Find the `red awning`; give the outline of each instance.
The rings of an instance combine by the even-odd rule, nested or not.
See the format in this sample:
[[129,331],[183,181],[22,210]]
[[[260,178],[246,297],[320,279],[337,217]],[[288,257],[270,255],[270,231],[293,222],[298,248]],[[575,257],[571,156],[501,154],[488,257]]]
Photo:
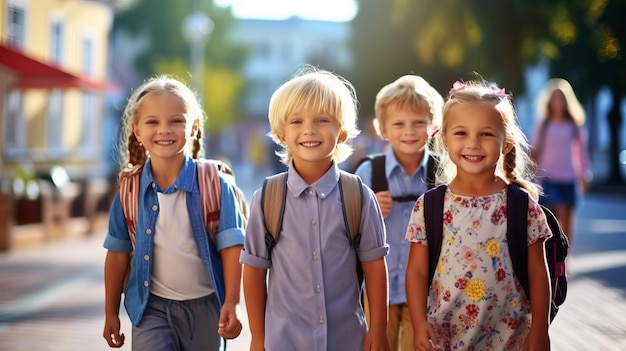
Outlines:
[[105,92],[118,90],[118,86],[111,82],[95,80],[88,77],[81,76],[70,73],[60,68],[40,61],[28,56],[16,49],[6,45],[0,42],[0,70],[5,71],[11,76],[15,78],[8,88],[15,89],[62,89],[73,88]]

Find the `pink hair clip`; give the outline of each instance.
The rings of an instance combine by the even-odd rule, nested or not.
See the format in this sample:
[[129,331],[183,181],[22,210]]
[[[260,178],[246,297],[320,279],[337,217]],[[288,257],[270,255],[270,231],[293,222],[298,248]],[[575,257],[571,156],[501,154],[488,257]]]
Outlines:
[[449,91],[449,95],[452,95],[457,92],[464,90],[466,87],[467,86],[463,83],[459,81],[456,81],[453,85],[453,86]]
[[502,99],[506,98],[507,96],[507,94],[504,88],[500,88],[502,89],[495,89],[495,94]]

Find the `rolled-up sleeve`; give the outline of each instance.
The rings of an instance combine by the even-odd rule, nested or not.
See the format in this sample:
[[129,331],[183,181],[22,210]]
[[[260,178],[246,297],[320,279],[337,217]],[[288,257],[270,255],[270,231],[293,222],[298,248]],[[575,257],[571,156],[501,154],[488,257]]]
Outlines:
[[218,251],[228,247],[239,245],[243,245],[244,241],[244,223],[245,223],[242,212],[239,209],[236,198],[235,192],[231,184],[220,177],[221,179],[221,198],[218,231],[216,238],[217,249]]
[[358,249],[358,256],[360,261],[365,262],[376,260],[387,255],[389,251],[389,246],[386,242],[386,231],[382,214],[378,203],[372,190],[364,186],[362,189],[362,197],[363,199],[361,221],[361,237]]
[[103,244],[103,247],[109,250],[119,252],[131,252],[133,249],[124,215],[118,192],[113,202],[109,214],[108,231]]
[[240,256],[240,263],[259,268],[269,268],[271,265],[268,248],[265,239],[265,227],[262,209],[261,206],[261,191],[257,190],[252,197],[250,209],[250,215],[246,231],[244,246]]

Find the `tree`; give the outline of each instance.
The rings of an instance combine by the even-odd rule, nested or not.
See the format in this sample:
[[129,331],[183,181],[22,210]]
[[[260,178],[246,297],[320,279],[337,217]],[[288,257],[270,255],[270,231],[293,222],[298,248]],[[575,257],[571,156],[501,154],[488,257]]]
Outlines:
[[170,74],[190,85],[189,45],[182,36],[182,21],[194,10],[199,10],[209,15],[214,22],[214,26],[205,49],[204,75],[200,81],[203,86],[202,100],[208,117],[205,127],[207,132],[215,134],[238,119],[241,114],[237,108],[240,104],[245,82],[239,71],[247,55],[246,48],[232,44],[228,40],[227,35],[234,24],[234,19],[229,10],[215,6],[209,1],[180,0],[176,1],[164,0],[136,0],[133,5],[115,16],[115,27],[127,32],[134,37],[147,39],[148,43],[147,49],[138,55],[133,65],[141,75],[146,77],[158,74]]
[[373,105],[375,93],[381,87],[403,74],[414,74],[421,75],[443,93],[448,91],[454,80],[476,78],[475,74],[495,82],[518,95],[524,91],[524,67],[537,61],[540,40],[547,34],[549,23],[545,12],[550,0],[521,0],[499,1],[469,0],[411,1],[395,0],[390,3],[373,0],[360,0],[359,12],[353,22],[353,35],[352,48],[357,59],[356,68],[351,77],[361,94],[361,99],[368,107]]

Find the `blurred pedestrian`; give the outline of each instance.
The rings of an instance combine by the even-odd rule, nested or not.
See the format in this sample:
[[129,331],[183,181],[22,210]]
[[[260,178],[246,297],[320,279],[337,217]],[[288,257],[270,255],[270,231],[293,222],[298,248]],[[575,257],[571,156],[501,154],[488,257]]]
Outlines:
[[588,158],[587,143],[588,137],[585,125],[585,112],[568,81],[560,78],[554,78],[547,83],[537,100],[539,120],[532,137],[533,157],[538,166],[537,180],[543,188],[543,195],[539,201],[554,212],[571,244],[575,230],[573,229],[574,214],[579,194],[588,191],[592,175]]
[[[122,118],[123,135],[120,160],[123,168],[134,166],[140,171],[139,193],[135,223],[136,236],[129,226],[120,197],[130,195],[117,193],[109,214],[109,229],[103,246],[108,250],[105,263],[105,307],[106,319],[103,335],[110,347],[119,348],[124,344],[124,334],[120,333],[119,306],[124,293],[124,305],[132,323],[132,350],[223,350],[223,338],[230,339],[238,336],[242,327],[236,312],[240,297],[241,265],[238,261],[244,238],[244,218],[238,207],[232,184],[220,176],[219,185],[221,189],[219,223],[215,246],[211,243],[203,222],[202,200],[198,184],[196,162],[202,152],[203,111],[193,92],[184,84],[172,78],[161,76],[150,79],[135,90],[129,99]],[[133,263],[126,283],[125,278],[131,259]]]

